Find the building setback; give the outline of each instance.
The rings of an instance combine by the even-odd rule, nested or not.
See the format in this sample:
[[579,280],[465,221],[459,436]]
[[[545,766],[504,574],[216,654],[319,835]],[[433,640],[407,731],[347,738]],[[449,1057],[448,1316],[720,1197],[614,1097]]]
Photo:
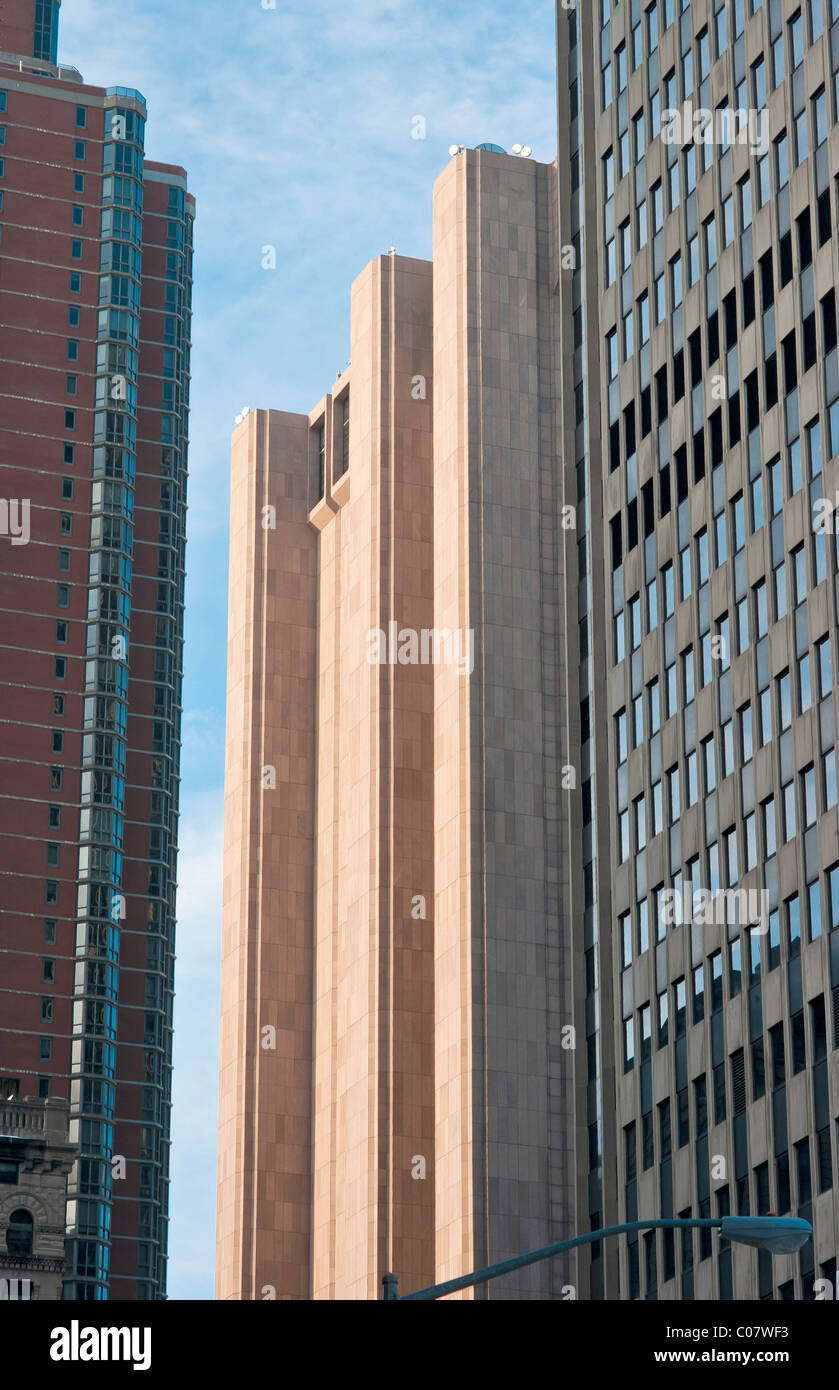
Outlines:
[[7,1094],[70,1101],[70,1140],[80,1154],[68,1179],[66,1299],[154,1299],[165,1295],[175,898],[183,615],[184,545],[193,204],[182,168],[144,161],[145,100],[131,88],[93,88],[57,60],[58,3],[3,0],[0,19],[0,488],[11,522],[0,537],[0,1074]]

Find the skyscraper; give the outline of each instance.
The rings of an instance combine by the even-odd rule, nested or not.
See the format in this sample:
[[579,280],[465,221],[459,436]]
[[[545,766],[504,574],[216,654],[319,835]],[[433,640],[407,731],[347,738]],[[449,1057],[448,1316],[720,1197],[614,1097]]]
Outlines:
[[605,1059],[604,1082],[589,1066],[587,1111],[604,1117],[589,1146],[602,1172],[590,1187],[591,1219],[793,1212],[813,1221],[815,1237],[798,1255],[776,1259],[738,1247],[716,1248],[707,1234],[655,1232],[621,1243],[619,1280],[606,1280],[608,1296],[681,1299],[809,1298],[818,1279],[835,1281],[839,1223],[839,829],[835,764],[836,544],[822,499],[834,499],[839,424],[836,334],[839,10],[823,0],[602,2],[558,11],[560,162],[562,240],[578,248],[578,270],[561,279],[566,473],[578,516],[579,688],[568,687],[569,710],[580,707],[583,795],[575,805],[583,887],[589,1056]]
[[404,1292],[573,1235],[640,1218],[796,1213],[813,1222],[814,1237],[797,1256],[773,1257],[689,1231],[607,1241],[475,1291],[475,1298],[809,1299],[835,1285],[839,1216],[839,818],[835,759],[837,358],[839,9],[742,0],[602,0],[597,7],[557,4],[559,160],[549,167],[487,147],[456,152],[435,186],[433,268],[395,256],[376,260],[353,286],[351,367],[308,417],[251,412],[234,435],[218,1296],[374,1298],[388,1268]]
[[[351,365],[308,417],[252,411],[234,435],[233,458],[218,1290],[219,1297],[375,1298],[385,1270],[397,1269],[405,1291],[570,1234],[575,1190],[571,1084],[567,802],[560,771],[570,763],[560,692],[563,668],[564,550],[556,472],[556,180],[554,167],[484,150],[466,151],[444,171],[434,192],[434,267],[395,255],[376,259],[352,286]],[[569,1273],[558,1261],[504,1280],[501,1297],[560,1297]]]
[[0,950],[0,1076],[6,1094],[70,1101],[70,1141],[79,1149],[68,1187],[68,1238],[64,1296],[73,1299],[154,1299],[165,1294],[173,977],[184,574],[184,540],[193,215],[184,169],[143,160],[146,102],[135,89],[90,87],[57,57],[58,2],[4,0],[0,8],[0,464],[0,729]]

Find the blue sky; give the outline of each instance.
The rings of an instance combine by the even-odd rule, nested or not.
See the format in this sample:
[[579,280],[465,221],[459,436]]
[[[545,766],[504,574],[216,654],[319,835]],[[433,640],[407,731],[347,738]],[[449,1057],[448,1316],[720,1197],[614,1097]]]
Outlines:
[[[451,143],[528,143],[538,160],[551,161],[556,154],[553,2],[521,7],[485,0],[275,0],[182,0],[63,0],[60,32],[60,59],[79,68],[88,83],[137,87],[148,100],[147,157],[184,165],[197,200],[182,785],[169,1294],[174,1299],[211,1299],[214,1254],[219,950],[220,941],[229,439],[235,416],[244,405],[308,412],[344,367],[349,352],[349,285],[369,260],[393,244],[401,255],[431,257],[431,189]],[[275,246],[277,270],[262,269],[262,248]],[[415,116],[425,117],[426,139],[412,139]]]

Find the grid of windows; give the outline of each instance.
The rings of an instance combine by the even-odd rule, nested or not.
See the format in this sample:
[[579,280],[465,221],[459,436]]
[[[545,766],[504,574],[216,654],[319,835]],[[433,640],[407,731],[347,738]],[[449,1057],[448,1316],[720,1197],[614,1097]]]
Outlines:
[[[593,314],[605,348],[601,430],[607,462],[610,721],[614,752],[608,822],[613,839],[615,954],[621,971],[635,976],[616,994],[624,1061],[617,1123],[636,1131],[649,1164],[670,1162],[670,1146],[652,1120],[654,1107],[673,1106],[674,1134],[696,1148],[694,1214],[779,1210],[811,1201],[813,1141],[782,1145],[776,1132],[772,1162],[751,1167],[739,1117],[770,1087],[780,1117],[787,1078],[839,1043],[838,870],[819,862],[818,828],[837,806],[833,689],[834,584],[839,568],[833,464],[827,486],[824,466],[839,453],[839,375],[835,292],[815,272],[816,258],[830,244],[836,278],[839,182],[822,153],[839,112],[839,42],[828,51],[832,90],[804,59],[839,14],[833,0],[770,7],[736,0],[642,5],[624,0],[628,41],[611,39],[609,4],[601,12],[600,74],[607,147],[593,235],[605,248],[603,285]],[[641,1252],[628,1245],[621,1263],[631,1296],[655,1296],[660,1281],[677,1273],[663,1236]],[[676,983],[649,972],[649,944],[678,932],[702,955],[676,1003]],[[728,1186],[717,1191],[707,1178],[708,1124],[731,1126],[731,1152],[737,1154]],[[701,138],[664,139],[665,126],[688,99],[710,109],[712,68],[716,106]],[[691,992],[690,1026],[702,1025],[705,1075],[688,1076],[673,1019],[686,1017],[685,988]],[[815,975],[829,981],[824,997],[804,1001],[796,961],[809,948],[820,953]],[[764,1019],[761,983],[776,971],[783,977],[783,1022]],[[669,1056],[671,1096],[652,1091],[649,1057],[653,1030],[656,1048]],[[746,1019],[749,1046],[725,1053],[730,1009]],[[829,1187],[834,1165],[830,1126],[819,1125],[820,1171]],[[783,83],[787,125],[770,129],[766,101]],[[660,69],[660,35],[673,28],[674,65]],[[716,1274],[718,1297],[731,1297],[731,1269],[721,1259]],[[681,1261],[684,1296],[693,1296],[693,1251]],[[624,1167],[627,1214],[635,1185]],[[813,1115],[826,1105],[823,1089],[812,1097]],[[754,15],[748,61],[742,35]],[[813,1273],[801,1266],[803,1296]],[[712,1254],[703,1238],[699,1265]]]

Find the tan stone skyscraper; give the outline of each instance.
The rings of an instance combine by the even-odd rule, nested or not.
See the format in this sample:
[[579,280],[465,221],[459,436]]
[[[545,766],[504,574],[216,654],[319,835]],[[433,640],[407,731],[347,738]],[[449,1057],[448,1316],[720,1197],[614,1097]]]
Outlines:
[[[398,1271],[403,1292],[566,1236],[573,1225],[575,1202],[567,823],[562,768],[568,761],[560,692],[565,659],[556,397],[556,169],[486,151],[465,151],[443,172],[434,194],[434,265],[391,255],[372,262],[352,287],[352,365],[308,417],[258,411],[248,414],[234,437],[217,1294],[222,1298],[376,1299],[384,1271]],[[557,1261],[498,1283],[496,1298],[559,1297],[570,1275]]]

